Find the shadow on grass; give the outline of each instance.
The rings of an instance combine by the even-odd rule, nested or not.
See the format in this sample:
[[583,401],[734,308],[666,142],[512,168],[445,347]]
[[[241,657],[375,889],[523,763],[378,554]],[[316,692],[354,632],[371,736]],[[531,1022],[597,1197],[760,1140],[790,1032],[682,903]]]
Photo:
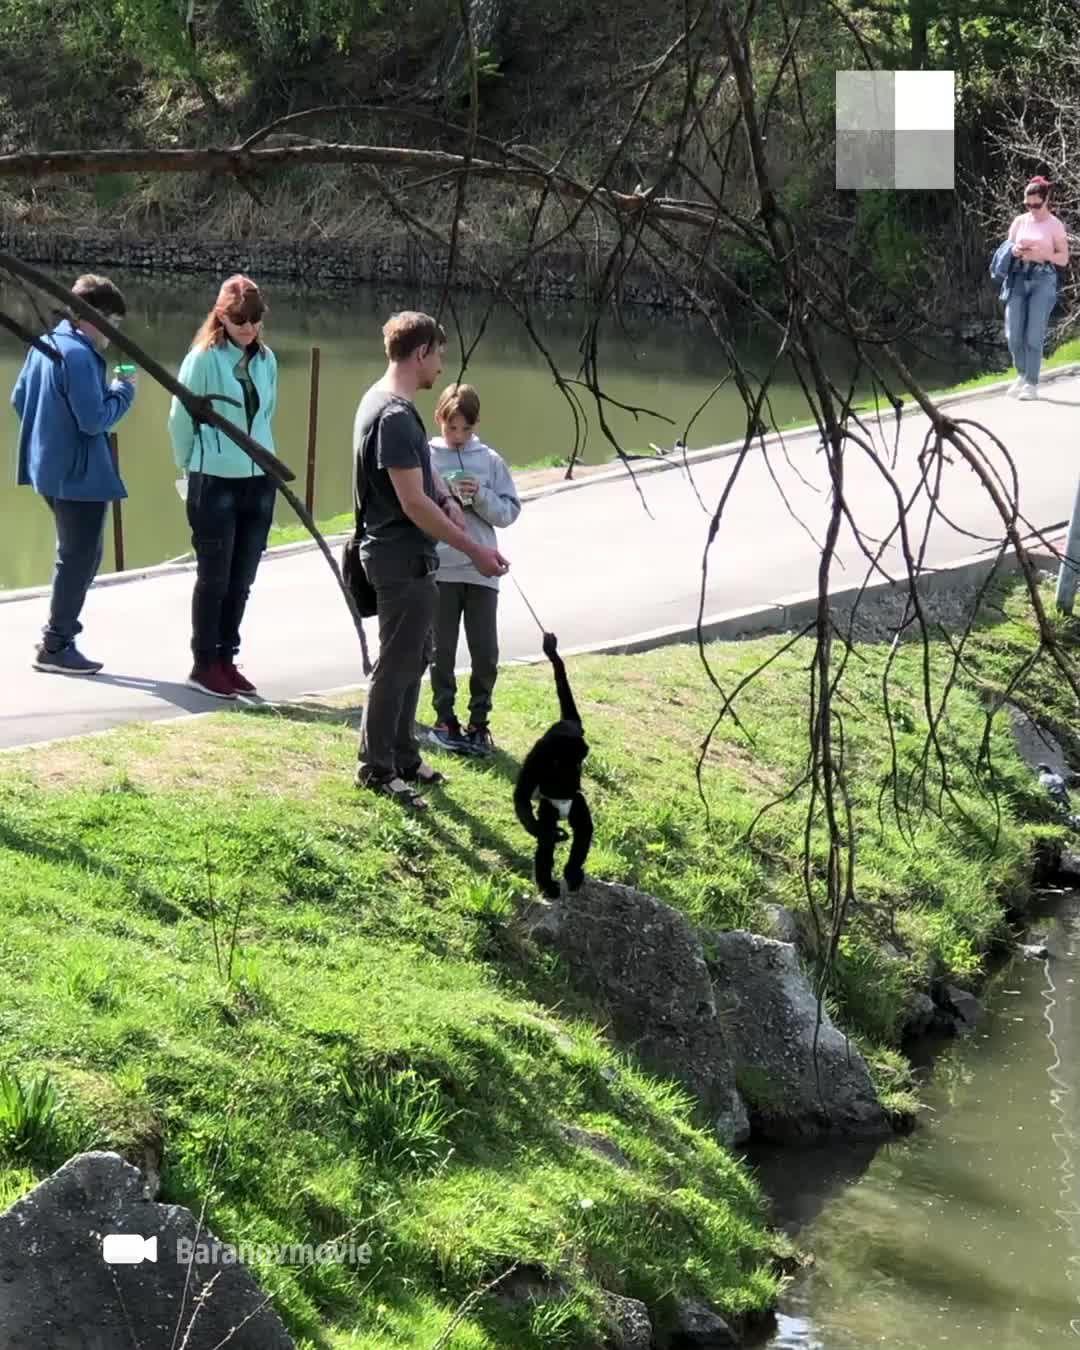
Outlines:
[[88,872],[99,874],[121,885],[133,895],[144,912],[164,923],[176,923],[186,916],[183,910],[160,894],[145,887],[123,869],[93,854],[74,841],[66,840],[61,844],[27,834],[17,829],[0,816],[0,849],[4,849],[54,865],[78,867]]
[[236,708],[247,716],[265,719],[289,721],[299,723],[349,726],[358,730],[363,712],[363,704],[351,704],[340,708],[312,701],[297,700],[281,702],[237,702]]
[[[508,866],[529,877],[532,871],[532,855],[522,853],[509,843],[499,827],[485,822],[444,793],[435,788],[427,797],[431,807],[419,817],[425,828],[435,836],[446,851],[456,857],[465,867],[488,874],[494,879],[502,876]],[[439,824],[439,816],[448,817],[464,827],[468,833],[468,843],[464,845]],[[484,848],[499,854],[499,861],[485,861],[479,854]]]

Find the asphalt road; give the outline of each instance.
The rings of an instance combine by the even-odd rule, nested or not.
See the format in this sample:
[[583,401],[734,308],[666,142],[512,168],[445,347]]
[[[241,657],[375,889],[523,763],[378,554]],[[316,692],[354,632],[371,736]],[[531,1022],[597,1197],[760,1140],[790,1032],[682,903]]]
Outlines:
[[[639,479],[648,513],[628,476],[532,500],[499,542],[516,578],[545,625],[558,634],[562,649],[611,641],[696,619],[708,522],[737,461],[721,457],[697,464],[691,475],[674,468]],[[227,707],[186,688],[192,570],[93,588],[84,611],[83,651],[107,665],[94,679],[77,679],[35,672],[29,665],[48,602],[40,597],[0,602],[0,745],[8,747],[98,730],[122,723]],[[803,433],[747,455],[709,555],[706,615],[774,602],[814,588],[830,503],[825,461],[815,434]],[[265,557],[250,601],[239,662],[266,698],[277,700],[362,682],[359,647],[349,616],[321,554],[312,551]],[[949,415],[981,421],[1008,446],[1018,466],[1021,510],[1036,528],[1068,517],[1080,467],[1080,375],[1045,382],[1040,402],[1019,404],[1002,393],[952,404]],[[869,457],[853,449],[846,459],[845,495],[871,547],[896,523],[896,498]],[[954,462],[944,470],[940,498],[954,526],[990,542],[1002,534],[993,505],[966,465]],[[500,606],[501,659],[528,659],[539,655],[540,633],[514,585],[505,578]],[[922,414],[903,421],[894,472],[906,496],[919,480],[918,456],[928,425]],[[925,562],[936,566],[978,551],[983,544],[938,519],[931,529]],[[850,526],[844,522],[833,585],[843,587],[861,582],[867,568]],[[876,435],[882,455],[892,462],[895,426],[891,416]],[[908,517],[913,540],[919,540],[927,508],[922,500]],[[374,621],[366,624],[373,657],[377,648]],[[421,717],[431,712],[423,695]]]

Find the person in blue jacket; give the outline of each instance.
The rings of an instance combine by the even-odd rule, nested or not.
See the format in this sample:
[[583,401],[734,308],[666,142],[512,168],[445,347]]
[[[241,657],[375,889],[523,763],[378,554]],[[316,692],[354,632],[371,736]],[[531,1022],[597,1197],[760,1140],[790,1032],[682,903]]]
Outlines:
[[[128,496],[114,464],[108,434],[132,406],[136,389],[132,377],[108,380],[104,355],[109,340],[88,320],[66,316],[43,340],[61,359],[55,362],[34,348],[28,353],[10,399],[20,420],[17,481],[41,494],[53,514],[56,534],[56,559],[53,573],[49,617],[32,663],[36,670],[71,675],[95,675],[104,663],[90,660],[77,649],[74,638],[82,631],[80,617],[88,591],[102,561],[105,521],[109,502]],[[107,278],[86,274],[77,279],[71,290],[116,326],[127,312],[121,291]]]
[[[234,660],[240,649],[240,626],[272,522],[276,489],[274,481],[232,440],[207,424],[196,424],[177,398],[172,399],[169,428],[176,464],[187,475],[186,508],[198,567],[192,602],[192,668],[187,685],[222,700],[256,692],[256,685],[239,672]],[[264,448],[274,453],[272,423],[277,401],[277,361],[260,336],[267,306],[255,282],[239,274],[223,282],[216,302],[195,336],[177,378],[197,395],[223,394],[233,402],[214,401],[215,411],[247,432]]]

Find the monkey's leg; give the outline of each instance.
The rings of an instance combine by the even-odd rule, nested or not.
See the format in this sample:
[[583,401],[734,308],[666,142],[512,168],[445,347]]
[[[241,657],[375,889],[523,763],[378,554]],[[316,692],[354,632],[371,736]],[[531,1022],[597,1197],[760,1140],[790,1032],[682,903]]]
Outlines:
[[593,824],[588,805],[583,795],[579,792],[574,796],[569,812],[568,821],[573,833],[573,837],[568,859],[564,871],[564,876],[569,891],[573,892],[579,889],[584,879],[584,865],[590,850],[593,832]]
[[549,899],[558,899],[561,894],[559,884],[553,877],[554,854],[557,837],[558,812],[554,806],[542,797],[537,806],[537,822],[539,831],[534,858],[534,874],[537,886],[543,896]]

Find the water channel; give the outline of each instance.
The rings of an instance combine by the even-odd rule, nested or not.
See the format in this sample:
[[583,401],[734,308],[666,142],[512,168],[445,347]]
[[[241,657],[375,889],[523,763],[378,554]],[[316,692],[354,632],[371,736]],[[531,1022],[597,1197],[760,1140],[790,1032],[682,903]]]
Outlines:
[[877,1149],[867,1144],[800,1154],[778,1151],[756,1158],[759,1176],[774,1201],[774,1218],[815,1260],[781,1299],[778,1324],[766,1350],[938,1350],[1031,1350],[1074,1345],[1080,1340],[1080,1113],[1080,1028],[1074,1012],[1080,974],[1080,896],[1072,894],[1055,901],[1038,929],[1048,933],[1049,963],[1017,959],[994,976],[987,992],[988,1017],[969,1037],[949,1043],[934,1060],[923,1096],[927,1108],[915,1133]]
[[[280,456],[297,474],[302,494],[307,451],[310,351],[317,344],[321,352],[315,514],[321,518],[348,509],[352,421],[359,394],[383,372],[380,325],[394,308],[436,306],[438,296],[378,293],[369,288],[323,294],[274,284],[265,287],[271,307],[265,335],[278,356],[280,393],[274,432]],[[670,446],[727,369],[711,335],[700,319],[627,310],[624,331],[613,320],[600,345],[602,386],[611,399],[664,413],[672,423],[606,405],[605,418],[626,451],[645,449],[650,441]],[[545,361],[512,311],[497,307],[487,323],[466,373],[483,400],[481,433],[514,466],[569,453],[574,443],[574,419]],[[169,397],[147,377],[141,378],[136,406],[118,427],[121,462],[130,497],[123,510],[126,567],[150,565],[187,552],[190,543],[166,430]],[[124,330],[174,372],[217,291],[211,277],[153,278],[109,271],[124,290],[130,307]],[[48,509],[28,490],[15,487],[16,418],[4,410],[4,472],[0,474],[0,589],[37,585],[49,580],[53,545]],[[576,377],[580,367],[579,345],[588,313],[583,305],[534,305],[535,328],[565,377]],[[734,386],[725,386],[695,423],[689,441],[692,449],[741,437],[745,426],[744,408]],[[904,353],[928,388],[940,387],[973,373],[969,350],[961,346],[930,357]],[[791,370],[781,369],[772,388],[773,416],[780,427],[806,417],[805,400]],[[0,331],[0,392],[6,405],[25,353],[16,338]],[[585,391],[580,390],[587,417],[586,463],[607,460],[612,452]],[[468,341],[477,333],[487,308],[482,299],[458,295],[454,302]],[[771,365],[771,349],[750,333],[738,340],[742,358],[763,378]],[[34,330],[41,327],[24,296],[0,288],[0,304]],[[836,346],[829,351],[832,371],[843,387],[850,382],[849,357]],[[448,382],[460,371],[460,348],[452,331],[444,371]],[[436,394],[421,395],[419,406],[429,421]],[[278,523],[295,523],[289,506],[279,501]],[[104,571],[115,567],[109,529]]]

